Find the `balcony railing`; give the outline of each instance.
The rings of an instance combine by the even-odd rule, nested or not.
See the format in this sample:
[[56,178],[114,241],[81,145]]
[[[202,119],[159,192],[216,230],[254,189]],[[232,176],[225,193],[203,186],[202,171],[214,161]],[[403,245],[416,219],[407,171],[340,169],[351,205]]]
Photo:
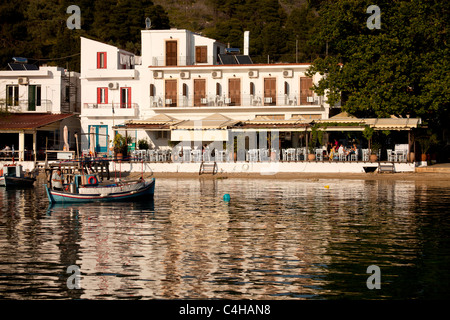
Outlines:
[[88,103],[84,103],[83,106],[82,115],[89,116],[108,116],[127,117],[131,117],[136,116],[138,107],[139,107],[137,103],[120,103],[108,104]]
[[137,103],[116,103],[108,104],[90,103],[84,103],[84,108],[87,109],[133,109],[137,108]]
[[215,64],[219,64],[218,58],[214,56],[207,56],[207,59],[202,61],[203,62],[196,62],[196,60],[195,56],[179,56],[175,59],[173,58],[157,57],[153,57],[151,61],[151,66],[187,66],[196,65],[209,64],[207,65]]
[[10,101],[0,101],[0,109],[5,111],[26,113],[27,112],[44,113],[52,111],[52,100],[42,100],[34,103],[27,100],[20,100],[15,102],[14,101],[8,102]]
[[225,95],[207,95],[203,96],[185,95],[179,96],[156,96],[150,97],[150,107],[153,108],[176,107],[216,107],[221,106],[230,107],[255,106],[253,107],[264,106],[300,106],[304,107],[309,106],[318,106],[322,105],[323,101],[322,97],[307,97],[301,100],[297,95],[282,95],[269,97],[262,95],[242,95],[239,97],[232,97]]

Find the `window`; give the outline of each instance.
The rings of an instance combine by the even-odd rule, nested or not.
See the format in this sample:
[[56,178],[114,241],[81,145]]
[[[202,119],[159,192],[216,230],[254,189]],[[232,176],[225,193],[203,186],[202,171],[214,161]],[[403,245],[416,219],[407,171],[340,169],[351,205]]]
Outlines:
[[150,95],[151,97],[155,97],[156,95],[156,88],[154,84],[150,84]]
[[17,85],[7,85],[6,88],[6,100],[7,106],[18,106],[19,104],[19,86]]
[[129,87],[123,87],[121,88],[120,89],[120,94],[121,108],[131,108],[131,88]]
[[104,87],[99,87],[101,88],[97,88],[97,104],[107,104],[108,102],[108,88]]
[[97,69],[106,69],[107,67],[107,53],[105,52],[97,52]]
[[207,46],[197,46],[195,47],[196,63],[207,63]]
[[167,139],[168,137],[168,131],[158,131],[156,132],[157,138],[158,139]]
[[36,106],[41,106],[41,86],[39,85],[29,85],[28,90],[28,111],[36,111]]

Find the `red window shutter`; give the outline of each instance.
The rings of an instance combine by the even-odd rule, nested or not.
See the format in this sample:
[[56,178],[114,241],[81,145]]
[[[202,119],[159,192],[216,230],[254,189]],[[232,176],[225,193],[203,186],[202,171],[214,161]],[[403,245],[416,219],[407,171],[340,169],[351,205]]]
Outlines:
[[100,104],[101,102],[101,88],[97,88],[97,104]]
[[[97,52],[97,68],[100,69],[106,69],[107,67],[107,53],[105,52]],[[103,59],[103,66],[102,63],[102,57]]]
[[108,102],[108,88],[103,89],[105,90],[105,102],[103,103],[107,104]]
[[97,68],[100,69],[101,67],[101,53],[99,52],[97,52]]

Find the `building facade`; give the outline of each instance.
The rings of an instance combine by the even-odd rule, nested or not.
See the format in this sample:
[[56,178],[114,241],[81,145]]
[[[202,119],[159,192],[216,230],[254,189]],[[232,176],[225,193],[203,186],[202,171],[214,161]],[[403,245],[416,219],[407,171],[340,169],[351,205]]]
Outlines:
[[[0,149],[8,148],[16,151],[15,160],[36,160],[39,156],[43,157],[46,149],[63,150],[63,135],[64,127],[68,127],[68,143],[70,148],[75,149],[75,141],[74,134],[81,131],[78,115],[81,108],[80,73],[71,72],[59,67],[42,66],[38,67],[24,62],[8,64],[8,70],[0,71],[0,108],[2,112],[0,131],[2,145]],[[6,161],[12,154],[5,153],[1,154]]]
[[[81,126],[84,133],[93,131],[99,134],[96,143],[96,152],[106,152],[115,132],[120,132],[121,125],[129,130],[125,134],[132,136],[134,143],[145,138],[153,148],[167,148],[170,140],[181,139],[173,134],[181,122],[194,121],[201,126],[201,120],[218,114],[232,121],[268,120],[272,121],[326,119],[329,115],[329,106],[321,96],[316,96],[310,87],[319,80],[318,76],[311,78],[305,75],[310,64],[299,63],[287,64],[253,64],[249,55],[248,38],[244,40],[244,54],[217,41],[186,30],[172,29],[168,30],[141,30],[142,53],[139,57],[113,46],[85,38],[81,38],[81,77],[82,95]],[[161,116],[171,120],[171,126],[158,126],[161,122]],[[87,151],[89,143],[85,138],[82,142],[82,149]],[[126,124],[141,122],[141,126],[132,128]]]

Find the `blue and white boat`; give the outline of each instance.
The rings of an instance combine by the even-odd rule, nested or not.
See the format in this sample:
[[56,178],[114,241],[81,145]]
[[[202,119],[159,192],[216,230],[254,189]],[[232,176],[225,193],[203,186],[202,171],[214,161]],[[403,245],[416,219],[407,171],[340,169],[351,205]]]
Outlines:
[[54,190],[48,184],[44,184],[48,198],[51,203],[69,203],[92,202],[119,201],[128,201],[147,200],[152,198],[154,194],[155,184],[155,178],[145,179],[141,178],[137,180],[129,181],[122,181],[118,180],[111,184],[104,185],[99,183],[99,177],[95,174],[80,175],[75,175],[71,183],[63,185],[63,190]]

